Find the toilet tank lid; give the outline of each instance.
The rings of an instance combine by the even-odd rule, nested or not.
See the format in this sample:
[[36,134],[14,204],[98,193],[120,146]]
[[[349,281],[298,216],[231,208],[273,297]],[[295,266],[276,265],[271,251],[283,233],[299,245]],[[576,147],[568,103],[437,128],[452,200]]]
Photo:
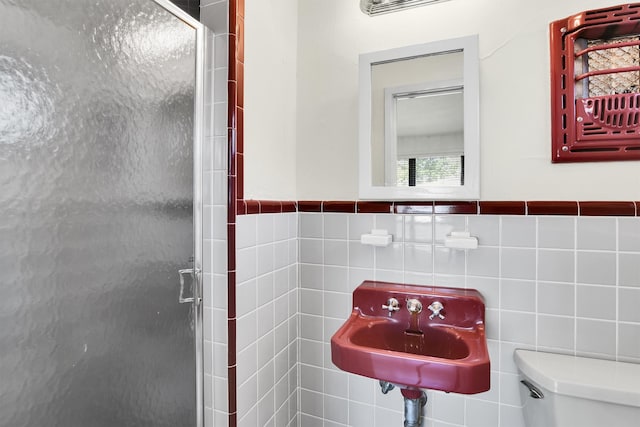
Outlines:
[[522,374],[549,391],[564,395],[638,407],[640,407],[640,364],[613,361],[517,349],[514,354],[515,362]]

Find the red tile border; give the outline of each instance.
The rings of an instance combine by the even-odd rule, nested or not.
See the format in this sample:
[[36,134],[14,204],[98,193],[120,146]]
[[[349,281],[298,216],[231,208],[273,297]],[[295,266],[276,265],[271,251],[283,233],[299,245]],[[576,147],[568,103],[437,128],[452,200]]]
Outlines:
[[[227,311],[227,319],[235,319],[236,315],[236,295],[234,291],[228,297],[228,303],[229,305]],[[227,282],[228,286],[234,286],[235,288],[236,282],[236,274],[235,270],[229,272],[227,276]]]
[[229,419],[230,423],[229,426],[236,426],[237,420],[232,425],[231,422],[232,418],[237,419],[237,372],[237,368],[234,364],[227,367],[228,387],[228,403],[230,408],[235,408],[236,410],[229,413]]
[[244,56],[244,40],[245,28],[244,30],[245,21],[244,17],[238,17],[237,19],[236,28],[237,30],[235,34],[237,38],[238,42],[236,46],[236,60],[244,64],[245,57]]
[[[228,0],[229,21],[228,52],[228,81],[227,85],[228,95],[227,122],[229,130],[228,135],[228,161],[229,165],[228,190],[227,259],[228,263],[227,272],[227,308],[228,358],[227,362],[228,398],[228,427],[237,427],[237,376],[236,363],[237,351],[236,340],[237,336],[236,315],[236,254],[235,227],[237,214],[259,213],[261,209],[260,203],[256,201],[244,201],[244,161],[243,157],[244,149],[244,113],[242,108],[244,101],[244,0]],[[270,209],[272,205],[268,204],[265,208]],[[278,202],[280,211],[282,204]]]
[[260,209],[260,213],[281,213],[282,211],[282,202],[278,201],[264,200],[266,201],[259,201]]
[[479,214],[483,214],[487,215],[491,214],[506,215],[526,215],[526,203],[523,201],[479,201]]
[[357,213],[393,213],[393,202],[363,201],[358,201],[356,205]]
[[246,213],[249,214],[259,214],[260,212],[260,202],[257,200],[245,200],[246,209]]
[[227,322],[227,328],[228,338],[227,347],[228,367],[234,367],[237,363],[237,342],[236,340],[237,322],[235,318],[229,318]]
[[247,214],[245,201],[243,200],[237,200],[236,205],[236,211],[237,215],[245,215]]
[[283,201],[282,204],[282,211],[283,213],[287,213],[296,212],[297,210],[297,206],[296,202],[292,201]]
[[235,161],[237,173],[235,177],[236,181],[236,189],[237,187],[236,194],[238,199],[243,199],[244,177],[244,161],[242,153],[237,153],[235,157]]
[[236,41],[237,39],[234,33],[230,33],[229,36],[229,43],[228,50],[229,48],[228,57],[228,68],[229,66],[228,75],[230,80],[235,80],[236,72],[236,58],[237,54],[236,49]]
[[341,213],[356,213],[356,201],[323,201],[322,204],[322,212]]
[[394,202],[394,213],[399,214],[433,214],[434,210],[433,207],[435,202]]
[[236,108],[236,122],[237,128],[235,129],[236,135],[236,149],[238,153],[244,153],[244,112],[243,108]]
[[309,201],[237,200],[237,215],[268,213],[300,212],[313,213],[353,213],[428,214],[505,215],[554,215],[577,216],[640,216],[640,202],[628,201],[527,201],[423,201],[412,202],[404,201],[397,202],[385,201]]
[[434,214],[477,214],[478,212],[478,202],[476,201],[451,202],[445,201],[435,201],[434,204]]
[[578,202],[574,201],[529,201],[527,204],[527,209],[528,215],[563,215],[574,216],[578,215]]
[[235,153],[232,159],[232,163],[236,165],[236,169],[237,173],[233,177],[235,184],[235,200],[244,200],[244,159],[242,153]]
[[235,34],[236,30],[236,25],[238,13],[237,14],[238,4],[238,0],[229,0],[228,9],[229,16],[228,19],[228,23],[229,27],[228,30],[230,34]]
[[237,99],[237,86],[235,81],[230,80],[227,85],[228,87],[228,103],[227,108],[228,112],[227,123],[228,128],[235,130],[237,125],[236,117]]
[[322,201],[298,201],[297,203],[299,212],[322,212]]
[[[236,223],[227,223],[227,230],[228,246],[236,247]],[[228,270],[232,272],[236,270],[236,264],[235,253],[234,256],[229,256],[228,259],[228,267],[227,265]]]
[[237,102],[236,106],[241,109],[244,107],[244,65],[241,61],[237,61],[236,68],[236,82],[237,98]]
[[236,176],[237,172],[237,164],[236,160],[237,150],[237,133],[233,128],[228,128],[227,135],[227,139],[229,143],[228,158],[228,174],[231,175]]
[[586,201],[584,202],[578,202],[579,208],[579,216],[636,216],[636,207],[634,202],[612,201]]
[[235,223],[235,219],[237,214],[237,204],[233,201],[238,200],[236,190],[236,180],[235,176],[229,175],[228,176],[227,200],[228,206],[227,213],[228,223]]

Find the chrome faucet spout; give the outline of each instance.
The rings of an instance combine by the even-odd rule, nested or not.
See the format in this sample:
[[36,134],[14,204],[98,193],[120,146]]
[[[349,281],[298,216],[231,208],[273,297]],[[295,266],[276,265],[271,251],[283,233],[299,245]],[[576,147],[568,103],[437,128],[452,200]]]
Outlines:
[[411,298],[413,299],[407,299],[407,310],[413,314],[419,314],[422,310],[422,303],[417,299]]

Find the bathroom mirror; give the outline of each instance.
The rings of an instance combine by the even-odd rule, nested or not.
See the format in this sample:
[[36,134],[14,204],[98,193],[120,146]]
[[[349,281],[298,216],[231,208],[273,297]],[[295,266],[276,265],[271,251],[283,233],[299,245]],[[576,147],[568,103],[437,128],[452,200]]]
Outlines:
[[414,199],[438,200],[479,199],[479,117],[478,42],[477,35],[364,54],[360,56],[360,151],[359,190],[361,199],[409,200]]

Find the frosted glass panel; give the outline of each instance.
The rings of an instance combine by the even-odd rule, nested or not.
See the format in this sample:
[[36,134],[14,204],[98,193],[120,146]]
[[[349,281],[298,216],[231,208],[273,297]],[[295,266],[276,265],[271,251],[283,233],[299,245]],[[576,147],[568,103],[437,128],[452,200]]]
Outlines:
[[178,427],[195,425],[195,366],[192,306],[178,304],[178,269],[189,267],[193,251],[193,131],[196,31],[150,0],[0,0],[0,427]]

